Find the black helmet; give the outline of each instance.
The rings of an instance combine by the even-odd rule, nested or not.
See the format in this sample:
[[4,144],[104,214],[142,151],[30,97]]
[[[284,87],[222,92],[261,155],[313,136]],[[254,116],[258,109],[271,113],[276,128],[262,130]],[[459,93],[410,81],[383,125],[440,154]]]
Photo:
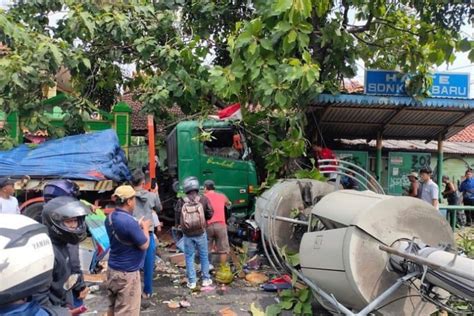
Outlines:
[[199,191],[199,181],[196,177],[192,176],[188,177],[183,180],[183,190],[186,194],[192,191]]
[[[48,228],[51,239],[60,241],[71,244],[76,244],[84,240],[87,236],[85,221],[85,217],[89,212],[89,208],[75,198],[67,196],[61,196],[51,200],[45,204],[42,214],[43,222]],[[70,229],[64,224],[64,220],[77,218],[78,224],[77,229]]]
[[27,298],[44,288],[48,288],[52,280],[52,273],[54,265],[54,254],[51,241],[47,234],[47,228],[28,217],[16,214],[0,214],[0,305],[4,305],[18,300]]
[[44,186],[43,191],[43,195],[45,202],[47,202],[52,199],[60,196],[64,196],[79,197],[79,186],[75,182],[65,179],[60,179],[62,180],[57,180],[49,182]]

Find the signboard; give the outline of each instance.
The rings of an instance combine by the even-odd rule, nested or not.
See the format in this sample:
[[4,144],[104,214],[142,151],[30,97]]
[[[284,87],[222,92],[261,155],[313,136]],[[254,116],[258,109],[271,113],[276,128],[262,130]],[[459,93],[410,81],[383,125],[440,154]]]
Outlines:
[[431,153],[418,153],[396,152],[389,152],[388,169],[388,194],[395,195],[402,195],[404,192],[404,188],[409,187],[409,182],[407,175],[413,171],[418,172],[422,167],[430,165],[431,159]]
[[[408,96],[405,90],[405,82],[410,76],[395,71],[375,70],[366,70],[364,90],[365,94],[374,95]],[[469,98],[470,77],[469,73],[440,73],[442,72],[433,74],[433,84],[430,90],[432,97],[457,98]]]
[[[350,151],[338,150],[334,150],[335,156],[336,154],[337,159],[347,161],[353,163],[367,171],[368,171],[368,152],[364,151]],[[359,185],[359,186],[361,190],[366,189]],[[363,183],[365,183],[367,179],[363,178]],[[358,170],[355,170],[360,173],[362,173]],[[345,166],[348,167],[350,166]]]

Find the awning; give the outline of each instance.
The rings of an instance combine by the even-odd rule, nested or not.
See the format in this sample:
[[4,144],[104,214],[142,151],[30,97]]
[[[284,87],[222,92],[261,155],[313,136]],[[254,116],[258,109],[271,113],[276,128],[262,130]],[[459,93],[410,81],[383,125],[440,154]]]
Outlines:
[[324,138],[365,139],[375,139],[379,131],[384,139],[406,139],[437,140],[439,135],[445,140],[474,122],[474,99],[452,99],[428,98],[418,101],[410,97],[393,97],[345,94],[332,95],[328,94],[321,94],[316,98],[312,107],[315,119],[319,126]]

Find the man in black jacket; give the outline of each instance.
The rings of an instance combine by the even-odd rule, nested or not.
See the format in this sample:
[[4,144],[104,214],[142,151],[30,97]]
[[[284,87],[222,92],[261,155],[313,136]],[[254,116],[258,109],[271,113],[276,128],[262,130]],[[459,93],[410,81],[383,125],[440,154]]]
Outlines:
[[74,245],[84,240],[87,236],[85,221],[85,217],[89,212],[89,208],[75,198],[66,196],[62,196],[53,199],[46,203],[43,209],[42,216],[42,223],[47,226],[52,243],[55,257],[52,283],[48,290],[39,294],[36,298],[42,305],[52,305],[73,308],[72,289],[78,287],[85,288],[81,275],[77,273],[73,273],[70,256],[68,248],[68,244]]
[[213,214],[213,210],[208,200],[205,196],[199,194],[199,180],[195,177],[186,177],[183,182],[183,191],[187,194],[179,200],[176,206],[175,213],[175,221],[176,225],[181,227],[184,237],[184,242],[186,265],[186,273],[188,281],[187,287],[193,290],[196,286],[196,273],[194,265],[195,251],[198,250],[201,265],[202,279],[202,287],[213,285],[209,272],[208,243],[206,231],[206,221],[210,219]]

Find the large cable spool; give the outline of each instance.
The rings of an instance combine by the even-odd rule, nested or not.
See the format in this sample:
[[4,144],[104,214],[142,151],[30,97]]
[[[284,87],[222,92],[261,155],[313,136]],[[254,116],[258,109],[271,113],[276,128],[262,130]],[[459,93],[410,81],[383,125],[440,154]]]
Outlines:
[[[453,234],[449,225],[436,209],[422,200],[409,197],[397,197],[377,194],[367,191],[361,192],[349,190],[344,190],[328,194],[312,208],[312,214],[321,220],[327,230],[306,233],[302,238],[299,251],[302,273],[324,290],[332,294],[344,305],[359,310],[368,304],[394,283],[401,276],[388,269],[389,255],[380,251],[379,245],[390,246],[399,240],[412,240],[413,238],[435,247],[439,245],[454,245]],[[428,315],[435,311],[436,307],[430,303],[422,300],[414,286],[403,285],[389,297],[385,306],[377,311],[383,315]],[[447,298],[447,292],[440,290],[439,293]]]

